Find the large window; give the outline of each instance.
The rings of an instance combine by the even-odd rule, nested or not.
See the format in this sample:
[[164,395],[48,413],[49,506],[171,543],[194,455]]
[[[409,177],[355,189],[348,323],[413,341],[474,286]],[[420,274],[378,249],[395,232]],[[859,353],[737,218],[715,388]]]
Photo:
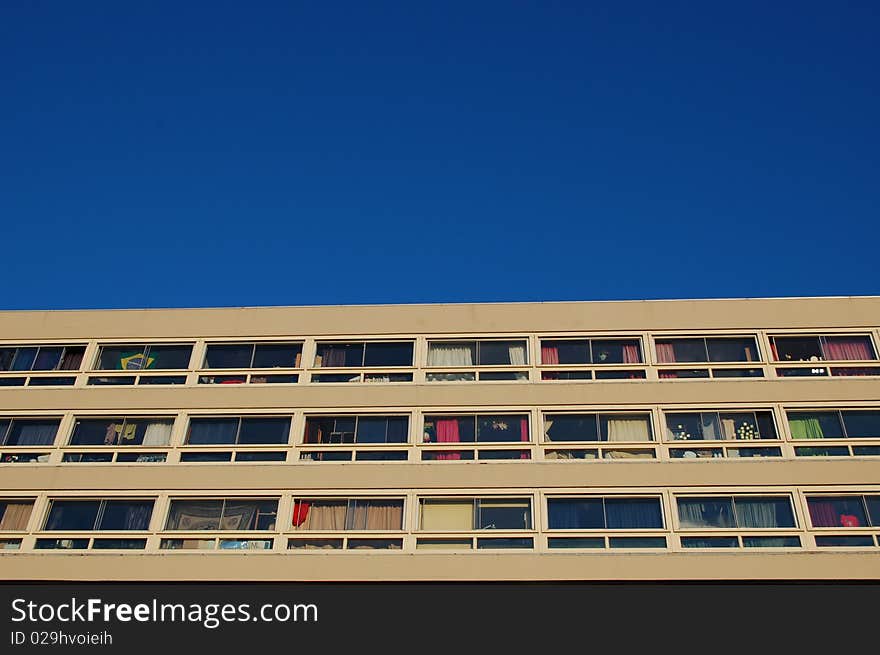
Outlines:
[[754,337],[699,337],[695,338],[657,338],[656,343],[658,363],[728,362],[752,362],[760,360],[758,348]]
[[384,416],[362,415],[360,416],[307,416],[304,441],[305,444],[348,444],[352,443],[369,444],[406,443],[408,434],[408,416]]
[[94,530],[115,531],[148,530],[154,503],[154,499],[128,499],[124,500],[94,499],[69,500],[64,499],[50,500],[50,506],[45,525],[43,529],[47,531],[90,531]]
[[870,527],[880,527],[880,494],[876,495],[816,496],[808,496],[807,501],[812,527],[842,527],[847,528]]
[[775,360],[782,362],[802,362],[827,360],[832,361],[865,361],[877,359],[870,336],[864,335],[847,335],[845,336],[807,336],[771,337],[771,343]]
[[132,345],[128,344],[123,345],[114,344],[100,346],[96,369],[102,370],[143,370],[166,369],[188,369],[192,348],[191,344],[182,345],[136,344]]
[[569,497],[548,499],[548,527],[552,530],[602,530],[606,529],[625,530],[634,530],[663,528],[662,506],[659,498],[651,497],[647,498],[619,497]]
[[421,498],[420,530],[435,532],[485,530],[528,530],[532,529],[531,506],[531,498],[485,497],[483,498]]
[[549,413],[544,415],[544,433],[546,441],[555,442],[576,442],[607,441],[611,442],[652,441],[650,413],[641,412],[639,413],[579,413],[575,414],[563,413]]
[[318,343],[314,367],[411,367],[413,363],[413,341],[391,342],[369,341],[367,342],[350,342]]
[[221,445],[236,444],[240,445],[287,444],[289,439],[290,417],[195,417],[190,419],[186,443],[192,445]]
[[292,526],[295,531],[398,531],[403,529],[403,499],[397,498],[305,498],[295,500],[292,517]]
[[796,527],[790,496],[760,496],[738,495],[734,496],[676,497],[680,527],[688,529],[695,528],[704,529],[727,528],[791,528]]
[[286,368],[299,368],[301,364],[302,343],[238,343],[216,344],[212,343],[207,346],[204,367],[210,369]]
[[705,411],[703,412],[670,412],[665,414],[667,439],[676,441],[681,440],[738,440],[777,439],[771,411]]
[[523,340],[486,340],[482,341],[433,341],[429,343],[428,358],[428,367],[466,367],[477,366],[524,365],[528,363],[527,352],[527,342]]
[[601,365],[634,364],[643,362],[639,339],[625,339],[604,338],[600,339],[541,339],[541,364],[548,365],[588,364]]
[[275,530],[278,500],[274,498],[229,498],[215,499],[172,499],[166,525],[166,530],[186,531],[208,531],[213,530],[234,531]]
[[174,421],[173,417],[119,417],[117,418],[82,418],[76,420],[69,445],[80,446],[169,446]]
[[528,414],[497,415],[438,416],[434,415],[425,416],[424,429],[424,442],[434,444],[439,443],[480,442],[529,442]]
[[18,498],[16,499],[0,499],[0,532],[11,531],[22,531],[27,529],[27,525],[33,508],[34,501],[31,499]]
[[0,348],[0,371],[51,371],[56,370],[71,371],[80,370],[86,346],[78,345],[28,345],[24,346],[4,347]]
[[40,418],[0,418],[0,446],[48,446],[54,443],[60,423],[60,419]]
[[872,409],[858,410],[847,410],[815,411],[791,411],[787,412],[792,438],[799,440],[860,438],[880,438],[880,410]]

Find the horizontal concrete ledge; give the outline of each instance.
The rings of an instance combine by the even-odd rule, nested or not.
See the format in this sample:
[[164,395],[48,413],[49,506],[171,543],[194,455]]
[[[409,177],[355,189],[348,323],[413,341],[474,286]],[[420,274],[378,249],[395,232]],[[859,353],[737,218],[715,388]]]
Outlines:
[[73,490],[85,492],[130,491],[144,492],[179,491],[279,493],[291,490],[318,490],[497,489],[633,488],[678,487],[694,488],[807,485],[859,486],[880,484],[880,464],[865,459],[844,461],[719,459],[696,461],[616,460],[547,462],[543,461],[515,462],[365,463],[215,464],[98,465],[74,464],[47,466],[7,466],[0,481],[0,492],[51,492]]
[[316,553],[300,554],[278,553],[244,554],[238,553],[68,554],[0,553],[0,579],[11,581],[331,581],[337,582],[422,581],[619,581],[803,580],[847,581],[880,579],[880,553],[819,553],[815,552],[775,553],[582,553],[509,553],[415,554],[373,552],[368,554],[354,553]]

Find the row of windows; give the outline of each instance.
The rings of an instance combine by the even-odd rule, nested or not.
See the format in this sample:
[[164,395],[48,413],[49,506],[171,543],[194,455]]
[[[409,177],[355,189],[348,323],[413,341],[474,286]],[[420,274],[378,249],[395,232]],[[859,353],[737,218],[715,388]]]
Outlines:
[[[665,547],[669,522],[675,532],[704,534],[680,537],[682,548],[700,548],[764,546],[801,547],[801,535],[778,533],[798,529],[796,505],[800,497],[785,493],[753,493],[673,494],[673,520],[665,516],[663,497],[655,493],[635,494],[546,495],[542,503],[545,510],[542,520],[546,532],[560,535],[549,539],[549,548],[600,548],[608,546],[606,535],[631,534],[617,539],[634,547]],[[405,498],[386,496],[381,497],[295,497],[285,519],[279,522],[279,498],[170,498],[159,532],[182,533],[216,532],[231,533],[255,532],[326,533],[337,535],[327,539],[291,538],[289,548],[341,548],[349,533],[367,532],[390,533],[406,531]],[[525,547],[514,534],[535,531],[532,496],[446,496],[418,496],[415,533],[434,535],[417,541],[417,547],[436,549],[472,548],[474,537],[465,533],[501,533],[493,547]],[[36,533],[149,532],[158,498],[137,498],[51,498]],[[816,546],[878,546],[873,529],[880,528],[880,493],[804,493],[805,520],[811,530],[817,530]],[[24,532],[28,529],[35,498],[11,498],[0,500],[0,533]],[[35,548],[87,548],[91,536],[38,537]],[[169,537],[161,540],[160,549],[200,548],[199,542],[217,543],[223,537]],[[92,548],[126,548],[124,535],[105,539],[97,538]],[[11,549],[22,542],[12,534],[0,542]],[[569,537],[563,535],[577,532],[588,535]],[[144,545],[144,538],[133,540]]]
[[[660,364],[713,363],[748,363],[765,361],[754,335],[695,337],[654,337],[655,362]],[[540,364],[546,366],[644,364],[642,340],[637,337],[540,339]],[[877,353],[870,334],[770,336],[771,362],[877,361]],[[430,368],[459,368],[491,366],[521,366],[529,364],[528,338],[516,339],[456,340],[429,340],[426,365]],[[302,368],[303,341],[208,343],[199,369],[251,369]],[[414,366],[414,340],[385,341],[317,342],[312,368],[389,368]],[[100,345],[91,370],[177,370],[190,368],[193,344],[108,344]],[[68,371],[82,369],[86,346],[79,344],[60,345],[25,345],[0,347],[0,371]]]
[[[662,440],[669,442],[696,441],[770,441],[779,439],[771,409],[736,409],[732,410],[662,411],[665,427]],[[543,442],[654,442],[651,411],[542,411]],[[423,416],[421,443],[448,446],[458,443],[531,443],[529,413],[428,413]],[[306,415],[301,445],[370,444],[400,444],[409,442],[410,414]],[[184,445],[287,445],[290,440],[292,415],[189,416]],[[76,417],[67,446],[170,446],[175,416]],[[847,409],[792,409],[785,412],[792,440],[853,439],[880,439],[880,409],[870,408]],[[55,443],[61,422],[61,417],[0,417],[0,446],[49,446]]]

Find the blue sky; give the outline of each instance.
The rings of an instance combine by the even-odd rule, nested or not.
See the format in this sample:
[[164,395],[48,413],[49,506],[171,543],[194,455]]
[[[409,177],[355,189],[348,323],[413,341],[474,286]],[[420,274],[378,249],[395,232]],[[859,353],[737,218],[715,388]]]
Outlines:
[[0,218],[4,237],[2,309],[25,309],[679,298],[878,294],[880,170],[880,6],[875,2],[663,2],[249,2],[76,3],[6,0],[0,10]]

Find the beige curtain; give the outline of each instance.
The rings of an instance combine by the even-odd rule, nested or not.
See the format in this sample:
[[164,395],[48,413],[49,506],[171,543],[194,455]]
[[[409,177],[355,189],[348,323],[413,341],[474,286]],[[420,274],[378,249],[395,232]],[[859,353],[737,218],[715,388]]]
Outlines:
[[736,433],[735,420],[731,418],[721,418],[722,433],[723,439],[736,439]]
[[462,501],[458,500],[427,500],[422,503],[421,524],[421,529],[427,531],[468,531],[473,529],[473,501],[469,500]]
[[608,423],[608,441],[650,441],[648,423],[646,418],[609,418]]
[[304,500],[303,503],[310,503],[306,519],[301,525],[293,527],[296,530],[306,530],[344,531],[347,503],[345,500],[339,501],[316,501]]
[[10,531],[25,530],[33,507],[33,502],[17,502],[11,501],[5,503],[5,509],[0,520],[0,531]]
[[385,531],[402,529],[402,501],[370,500],[368,501],[355,501],[349,509],[349,514],[347,518],[347,528],[354,530],[368,530]]
[[171,433],[173,424],[173,421],[165,421],[161,422],[154,422],[147,425],[142,444],[145,446],[166,446],[170,444]]
[[429,344],[428,361],[428,366],[469,366],[473,365],[473,349],[470,343],[464,345],[439,343],[441,344]]

